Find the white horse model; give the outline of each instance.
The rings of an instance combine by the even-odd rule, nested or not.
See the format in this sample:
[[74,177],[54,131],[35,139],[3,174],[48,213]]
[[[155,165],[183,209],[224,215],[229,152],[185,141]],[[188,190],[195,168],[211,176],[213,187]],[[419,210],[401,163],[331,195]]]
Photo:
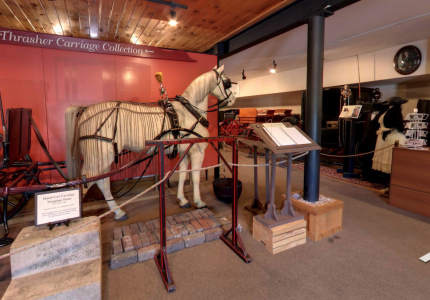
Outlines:
[[[119,154],[124,149],[139,153],[145,150],[145,141],[153,139],[164,130],[170,129],[170,123],[164,111],[160,106],[148,103],[139,103],[112,101],[92,105],[87,107],[77,106],[71,106],[66,111],[67,163],[69,180],[84,176],[88,178],[100,175],[110,171],[111,165],[115,158],[115,149]],[[186,99],[206,118],[208,107],[208,95],[214,95],[218,100],[218,104],[231,105],[235,102],[235,97],[230,90],[229,79],[223,75],[224,65],[218,69],[214,69],[198,77],[190,84],[181,96]],[[190,160],[192,169],[199,169],[202,165],[207,144],[196,144],[190,150],[179,166],[179,170],[187,170]],[[178,115],[179,127],[189,129],[197,122],[196,118],[180,102],[174,101],[172,103]],[[109,177],[96,182],[108,203],[110,210],[118,206],[111,193]],[[193,171],[192,176],[194,195],[194,201],[198,209],[207,205],[200,198],[199,184],[200,180],[200,171]],[[188,201],[184,196],[184,184],[187,173],[179,173],[179,182],[177,196],[181,207],[191,207]],[[204,137],[209,137],[208,129],[198,123],[193,131]],[[115,212],[115,220],[122,221],[128,219],[127,213],[118,208]],[[178,145],[179,154],[186,152],[188,144]],[[174,138],[170,133],[161,138],[168,139]],[[151,155],[155,149],[153,146],[146,154]],[[172,147],[166,150],[166,154],[171,153]],[[83,158],[83,165],[81,166],[81,154]]]

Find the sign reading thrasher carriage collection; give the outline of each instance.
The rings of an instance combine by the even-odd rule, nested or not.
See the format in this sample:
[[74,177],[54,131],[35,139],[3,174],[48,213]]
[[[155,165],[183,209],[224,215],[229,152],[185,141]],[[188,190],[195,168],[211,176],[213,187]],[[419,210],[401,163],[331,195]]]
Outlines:
[[35,196],[35,226],[49,225],[51,230],[55,224],[64,223],[68,226],[68,222],[73,219],[80,218],[82,217],[81,188],[74,188],[72,189],[64,189],[52,191],[36,193]]
[[54,49],[85,52],[131,56],[146,58],[171,60],[193,62],[197,60],[190,58],[187,52],[180,50],[166,50],[156,47],[137,45],[133,44],[112,42],[79,38],[69,37],[59,35],[55,35],[0,28],[0,44],[7,44]]

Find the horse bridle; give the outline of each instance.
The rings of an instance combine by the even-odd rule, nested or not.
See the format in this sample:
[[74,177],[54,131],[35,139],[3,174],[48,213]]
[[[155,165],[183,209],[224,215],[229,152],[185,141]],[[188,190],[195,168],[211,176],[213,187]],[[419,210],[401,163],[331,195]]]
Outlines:
[[[227,96],[223,99],[218,99],[217,103],[208,107],[208,108],[213,107],[219,105],[218,109],[222,108],[228,105],[228,103],[232,100],[228,100],[232,94],[231,90],[229,94],[227,94],[227,90],[232,88],[232,84],[230,78],[223,79],[221,75],[225,72],[224,71],[220,73],[215,69],[212,70],[216,73],[217,79],[217,83],[213,90],[210,92],[212,92],[218,87],[220,90],[222,95],[226,95]],[[224,93],[220,85],[222,83],[224,91]]]

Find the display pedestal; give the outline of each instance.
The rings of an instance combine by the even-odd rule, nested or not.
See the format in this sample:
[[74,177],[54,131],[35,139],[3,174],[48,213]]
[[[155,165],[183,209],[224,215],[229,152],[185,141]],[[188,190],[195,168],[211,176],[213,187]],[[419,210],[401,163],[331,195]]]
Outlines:
[[[12,280],[2,300],[23,299],[29,300],[42,299],[56,300],[63,299],[76,299],[97,300],[101,299],[101,259],[100,236],[100,222],[99,220],[69,234],[13,255],[11,257]],[[46,226],[40,227],[27,227],[22,230],[11,247],[11,251],[17,250],[61,234],[66,231],[79,226],[83,223],[95,218],[95,216],[71,221],[70,227],[62,226],[56,227],[50,230]]]
[[[315,241],[321,240],[321,239],[331,235],[342,230],[343,208],[343,201],[331,198],[335,201],[319,206],[315,206],[290,198],[295,211],[303,216],[307,223],[307,237]],[[293,195],[297,193],[302,193],[302,191],[297,191],[291,194]],[[285,199],[285,195],[281,196]]]
[[263,243],[268,251],[275,254],[294,247],[306,243],[306,221],[302,219],[297,221],[292,222],[282,225],[270,228],[261,223],[258,218],[260,216],[255,216],[253,219],[253,235],[254,239]]

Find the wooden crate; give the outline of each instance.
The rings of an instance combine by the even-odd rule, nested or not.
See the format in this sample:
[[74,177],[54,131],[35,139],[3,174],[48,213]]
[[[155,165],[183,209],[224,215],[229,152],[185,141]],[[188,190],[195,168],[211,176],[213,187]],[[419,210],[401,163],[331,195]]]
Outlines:
[[[291,198],[292,204],[296,212],[302,214],[307,222],[307,237],[315,241],[321,240],[321,239],[331,235],[342,230],[343,206],[343,201],[334,198],[335,201],[322,206],[316,207]],[[301,193],[301,190],[291,194]],[[283,199],[285,199],[285,195],[283,195]]]
[[254,239],[261,242],[265,245],[267,250],[273,254],[275,254],[302,244],[306,243],[306,220],[301,220],[283,225],[271,228],[267,227],[261,223],[254,217],[253,222],[253,235]]

